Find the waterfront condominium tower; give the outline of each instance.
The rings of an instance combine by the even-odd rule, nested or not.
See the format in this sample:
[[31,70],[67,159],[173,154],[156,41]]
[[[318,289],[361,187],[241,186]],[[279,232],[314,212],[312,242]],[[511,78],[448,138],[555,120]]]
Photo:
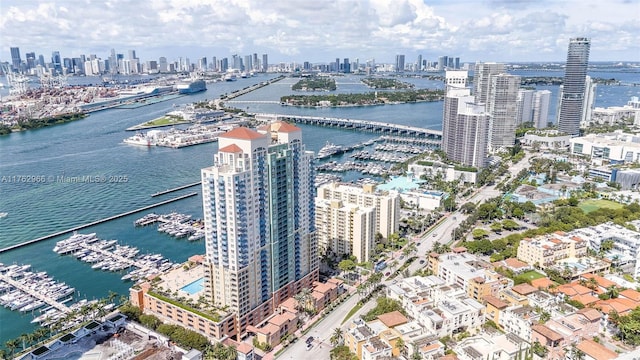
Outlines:
[[294,295],[304,287],[309,288],[318,278],[318,259],[314,223],[314,191],[313,152],[306,152],[302,140],[301,129],[285,122],[275,122],[256,131],[242,127],[234,129],[219,137],[219,151],[214,156],[214,166],[202,170],[203,206],[206,236],[205,279],[205,291],[207,300],[218,306],[226,306],[236,317],[236,327],[239,336],[251,325],[256,325],[272,313],[281,302]]
[[476,103],[483,104],[488,107],[490,90],[491,89],[490,76],[505,73],[505,64],[488,62],[489,63],[476,63],[474,68],[473,91]]
[[569,42],[563,87],[560,97],[558,115],[558,130],[566,133],[572,136],[578,136],[580,132],[580,125],[584,111],[585,87],[590,47],[590,38],[572,38]]
[[470,88],[466,87],[467,71],[447,71],[446,78],[447,85],[443,111],[443,134],[442,149],[449,159],[470,166],[480,168],[485,167],[489,125],[489,117],[486,113],[484,104],[477,104],[471,93]]
[[488,113],[490,119],[488,144],[491,150],[494,151],[515,145],[515,133],[517,125],[517,98],[521,80],[520,76],[507,74],[498,74],[489,76],[489,94],[485,108]]

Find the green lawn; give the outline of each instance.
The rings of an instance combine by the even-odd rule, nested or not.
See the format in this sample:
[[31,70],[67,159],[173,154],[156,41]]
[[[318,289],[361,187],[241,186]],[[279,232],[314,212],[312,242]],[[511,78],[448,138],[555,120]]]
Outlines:
[[529,281],[541,278],[545,277],[544,276],[544,275],[532,270],[518,275],[518,277],[520,277]]
[[619,209],[624,207],[624,205],[608,200],[600,200],[591,199],[583,201],[578,205],[585,213],[589,213],[596,210],[600,208]]
[[146,126],[156,126],[167,125],[186,122],[183,119],[175,117],[168,117],[164,117],[158,118],[148,122],[143,125]]

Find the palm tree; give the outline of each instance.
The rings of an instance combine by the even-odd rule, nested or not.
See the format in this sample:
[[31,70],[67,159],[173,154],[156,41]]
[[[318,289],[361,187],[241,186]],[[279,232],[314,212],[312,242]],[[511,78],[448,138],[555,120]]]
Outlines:
[[336,327],[338,328],[335,328],[331,337],[330,340],[331,343],[334,347],[342,343],[343,339],[343,332],[340,327]]
[[12,358],[15,351],[19,346],[20,345],[20,341],[17,339],[13,339],[8,341],[5,343],[5,348],[9,351],[10,355],[9,358]]
[[404,345],[406,345],[404,341],[401,337],[399,337],[395,344],[395,346],[399,351],[400,355],[406,358],[407,354],[407,347]]
[[610,285],[606,290],[605,294],[611,298],[617,298],[619,295],[619,291],[616,285]]

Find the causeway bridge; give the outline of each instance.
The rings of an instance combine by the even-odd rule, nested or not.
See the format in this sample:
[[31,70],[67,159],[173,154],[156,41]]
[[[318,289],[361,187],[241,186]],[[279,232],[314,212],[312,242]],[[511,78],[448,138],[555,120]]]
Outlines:
[[364,120],[323,117],[295,115],[273,114],[255,113],[256,120],[268,122],[280,120],[290,122],[310,125],[330,127],[391,135],[438,141],[442,141],[442,131],[404,125]]

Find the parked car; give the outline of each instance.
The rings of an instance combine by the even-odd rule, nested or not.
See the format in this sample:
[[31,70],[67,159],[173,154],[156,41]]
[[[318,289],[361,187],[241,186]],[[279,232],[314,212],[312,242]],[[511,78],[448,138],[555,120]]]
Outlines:
[[306,343],[309,344],[315,339],[313,338],[315,337],[311,336],[306,339]]

